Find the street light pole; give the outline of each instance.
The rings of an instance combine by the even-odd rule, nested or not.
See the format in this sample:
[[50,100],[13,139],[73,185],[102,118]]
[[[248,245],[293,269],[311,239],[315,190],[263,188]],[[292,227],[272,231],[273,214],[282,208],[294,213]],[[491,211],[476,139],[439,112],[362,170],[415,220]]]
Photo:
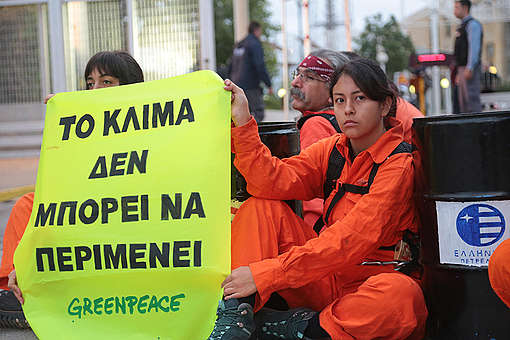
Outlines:
[[345,17],[344,24],[346,33],[347,47],[347,51],[352,51],[352,39],[351,34],[350,19],[349,4],[349,0],[344,0],[345,12]]
[[[439,66],[432,66],[432,108],[431,113],[434,115],[439,115],[441,112],[441,108],[440,104],[441,100],[440,79],[440,73]],[[439,0],[433,0],[432,12],[431,21],[431,31],[432,49],[432,53],[436,54],[439,53]]]
[[304,38],[303,42],[304,50],[304,55],[306,56],[310,54],[311,50],[310,32],[309,17],[309,1],[307,0],[303,0],[302,4],[303,8],[303,28]]
[[282,39],[282,84],[285,91],[283,98],[283,102],[284,120],[287,121],[289,113],[288,92],[288,59],[287,46],[286,17],[286,0],[281,0],[282,9],[281,11],[282,15],[281,19],[282,21],[281,25]]

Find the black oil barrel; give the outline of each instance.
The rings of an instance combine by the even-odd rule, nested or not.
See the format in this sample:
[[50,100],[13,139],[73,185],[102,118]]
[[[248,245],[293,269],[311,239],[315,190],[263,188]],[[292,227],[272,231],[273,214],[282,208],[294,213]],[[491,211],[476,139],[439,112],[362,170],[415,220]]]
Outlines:
[[[295,122],[262,122],[257,124],[261,141],[270,149],[272,155],[279,158],[287,158],[298,154],[300,151],[299,130],[298,130]],[[241,202],[246,200],[251,196],[246,189],[246,182],[242,175],[233,166],[231,171],[235,171],[235,175],[236,181],[235,185],[236,189],[234,198]],[[297,201],[289,201],[287,202],[298,215],[301,215],[301,204]]]
[[476,114],[439,116],[415,119],[413,126],[413,139],[419,151],[413,155],[418,170],[416,186],[422,223],[420,260],[424,267],[423,285],[429,311],[428,334],[429,339],[499,339],[503,340],[510,339],[510,311],[492,290],[488,278],[487,265],[492,252],[510,233],[510,112],[490,112]]

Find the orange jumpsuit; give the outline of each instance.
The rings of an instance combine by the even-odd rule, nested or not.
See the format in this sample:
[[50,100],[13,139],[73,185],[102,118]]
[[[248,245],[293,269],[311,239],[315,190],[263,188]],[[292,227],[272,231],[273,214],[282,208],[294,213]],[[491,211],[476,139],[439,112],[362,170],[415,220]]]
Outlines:
[[24,233],[30,217],[32,209],[34,196],[34,191],[21,197],[14,205],[7,223],[3,240],[3,250],[2,259],[0,267],[0,289],[7,289],[8,274],[14,269],[13,262],[13,258],[15,250]]
[[[303,150],[312,144],[324,138],[337,134],[337,132],[331,124],[331,123],[321,116],[309,118],[300,129],[300,149]],[[420,117],[424,115],[414,106],[402,98],[398,98],[397,105],[396,118],[402,122],[404,131],[404,140],[410,143],[412,136],[412,128],[413,118]],[[303,218],[309,225],[313,226],[317,220],[322,214],[323,204],[323,200],[318,198],[308,201],[303,201]],[[333,109],[320,112],[334,115]],[[306,111],[303,116],[316,114],[314,112]]]
[[492,288],[505,304],[510,308],[510,238],[501,243],[496,249],[490,258],[488,269],[489,277]]
[[[412,278],[394,271],[392,266],[362,266],[360,262],[393,260],[393,251],[379,250],[380,246],[391,246],[401,239],[404,230],[418,231],[412,198],[413,192],[413,168],[411,154],[398,154],[386,159],[403,139],[402,126],[398,121],[391,119],[392,128],[368,149],[362,152],[352,161],[348,156],[348,140],[343,134],[321,140],[293,157],[281,160],[273,157],[258,137],[256,122],[252,119],[247,125],[232,129],[236,166],[247,180],[248,191],[254,195],[241,206],[232,224],[232,269],[249,264],[257,288],[256,311],[264,304],[274,291],[285,298],[290,307],[309,307],[320,312],[320,324],[335,339],[419,339],[423,337],[427,312],[421,288]],[[321,195],[330,152],[335,146],[346,159],[339,182],[365,186],[374,162],[382,163],[368,194],[346,193],[335,206],[325,228],[318,237],[308,225],[279,200],[295,199],[308,200]],[[337,190],[338,186],[326,200],[326,209]]]

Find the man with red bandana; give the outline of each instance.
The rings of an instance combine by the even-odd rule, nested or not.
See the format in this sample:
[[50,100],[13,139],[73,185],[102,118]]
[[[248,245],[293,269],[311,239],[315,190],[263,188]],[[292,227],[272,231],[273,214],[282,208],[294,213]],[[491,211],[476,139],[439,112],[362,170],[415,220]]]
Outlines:
[[[329,93],[329,85],[330,77],[335,69],[339,68],[351,60],[360,57],[352,52],[338,52],[326,49],[321,49],[312,52],[306,57],[302,61],[294,72],[294,78],[291,84],[292,107],[302,113],[302,117],[298,121],[298,127],[300,131],[300,147],[302,151],[319,140],[340,132],[335,118]],[[402,122],[404,130],[404,137],[407,142],[411,142],[411,135],[412,119],[416,117],[423,117],[422,113],[411,104],[398,97],[396,118]],[[307,224],[313,226],[323,212],[323,199],[315,199],[303,202],[303,218]]]

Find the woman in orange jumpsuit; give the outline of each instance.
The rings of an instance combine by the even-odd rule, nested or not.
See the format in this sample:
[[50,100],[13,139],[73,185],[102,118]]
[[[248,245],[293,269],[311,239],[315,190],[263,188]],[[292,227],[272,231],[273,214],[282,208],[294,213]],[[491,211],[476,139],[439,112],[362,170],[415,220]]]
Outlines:
[[[402,124],[394,119],[396,98],[383,71],[372,60],[361,59],[352,61],[333,74],[330,91],[336,116],[343,133],[319,141],[296,156],[282,160],[274,158],[259,139],[256,122],[249,114],[247,102],[242,90],[226,79],[225,89],[232,92],[233,145],[236,155],[235,164],[247,181],[247,189],[253,196],[241,206],[232,223],[232,273],[223,281],[224,296],[218,307],[216,323],[209,339],[250,339],[254,332],[261,339],[421,339],[424,335],[427,312],[422,291],[413,278],[395,271],[393,265],[370,265],[393,260],[392,247],[402,239],[404,231],[417,232],[417,220],[412,198],[414,171],[410,152],[395,152],[404,140]],[[306,200],[322,196],[330,155],[334,151],[346,161],[329,197],[325,198],[325,226],[318,235],[281,200],[295,199]],[[292,310],[278,311],[262,308],[273,292],[283,297]]]

